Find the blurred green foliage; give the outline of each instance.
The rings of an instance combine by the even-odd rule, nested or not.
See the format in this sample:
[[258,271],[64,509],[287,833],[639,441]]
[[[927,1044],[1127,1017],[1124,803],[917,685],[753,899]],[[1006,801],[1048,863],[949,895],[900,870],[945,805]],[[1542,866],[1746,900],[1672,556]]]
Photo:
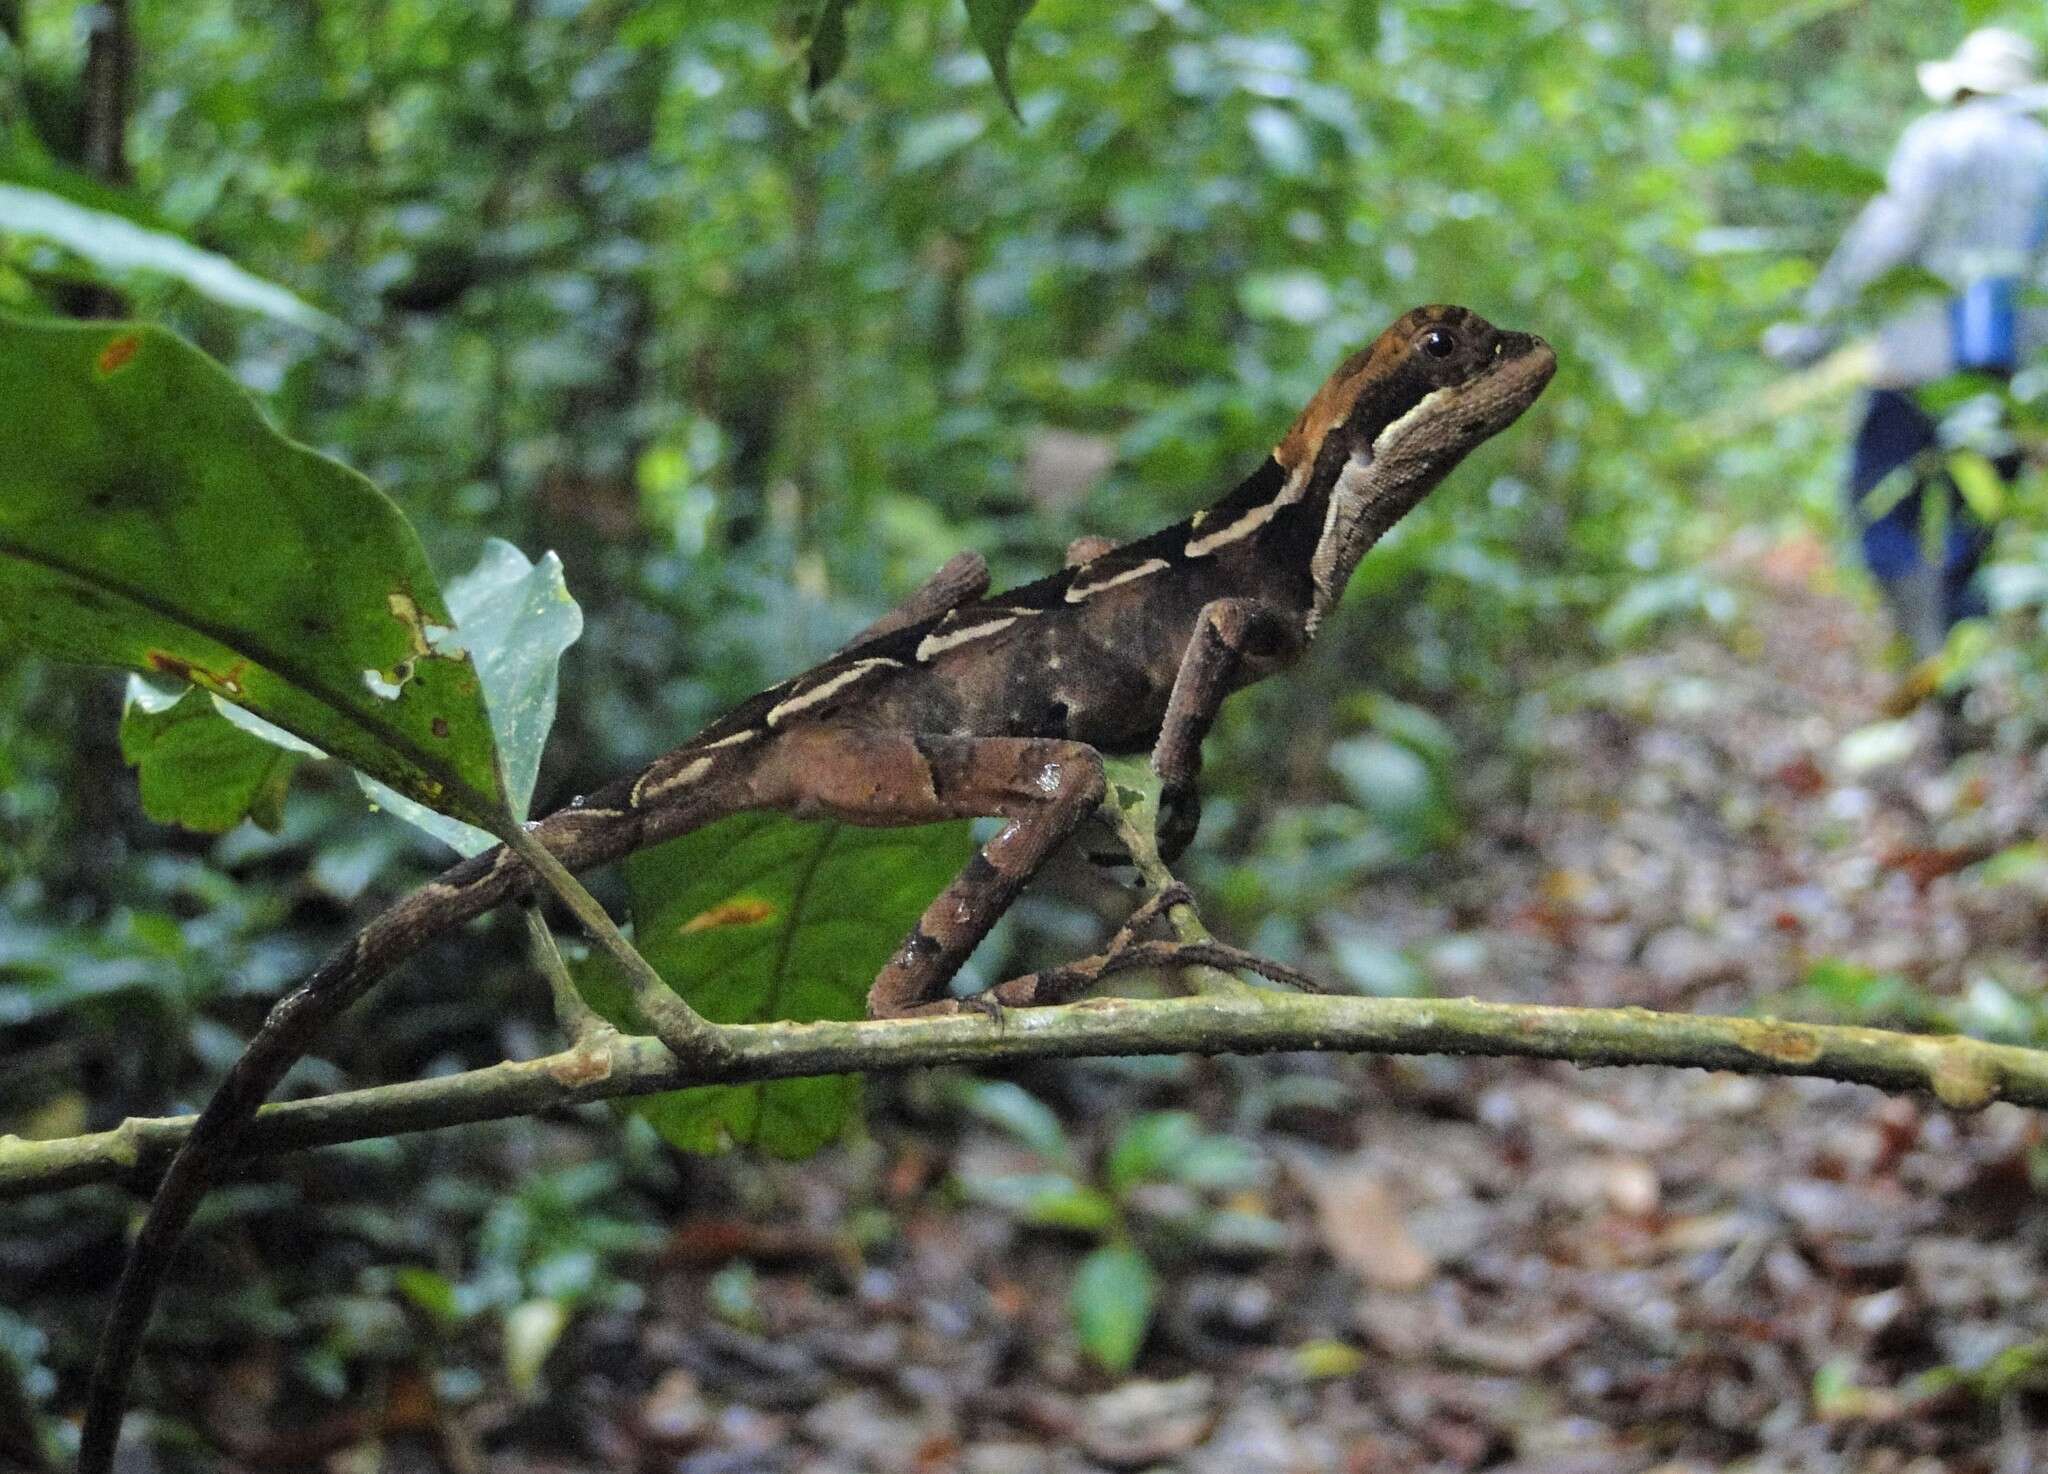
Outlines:
[[1102,1368],[1119,1375],[1131,1369],[1151,1322],[1159,1285],[1155,1259],[1201,1247],[1240,1255],[1276,1252],[1284,1244],[1285,1230],[1267,1214],[1214,1200],[1262,1184],[1267,1171],[1253,1150],[1236,1137],[1211,1133],[1186,1111],[1140,1112],[1119,1126],[1100,1162],[1089,1164],[1050,1108],[1019,1085],[1006,1081],[961,1080],[950,1096],[960,1113],[995,1128],[1024,1149],[1028,1157],[1010,1169],[963,1172],[958,1186],[970,1200],[993,1206],[1034,1227],[1085,1236],[1098,1242],[1077,1267],[1069,1298],[1070,1317],[1081,1349]]
[[[0,211],[0,308],[57,316],[109,289],[226,362],[286,432],[361,469],[406,509],[443,579],[475,564],[488,536],[558,553],[589,627],[569,658],[536,810],[596,787],[764,683],[809,663],[962,546],[987,551],[1001,580],[1043,572],[1075,533],[1131,534],[1184,511],[1249,469],[1333,363],[1412,303],[1452,299],[1553,340],[1564,369],[1537,411],[1475,460],[1373,557],[1305,670],[1237,700],[1209,744],[1210,819],[1195,857],[1220,922],[1271,952],[1329,948],[1361,988],[1411,991],[1415,965],[1337,926],[1346,896],[1381,868],[1425,863],[1479,805],[1512,801],[1512,767],[1496,761],[1520,691],[1557,660],[1674,618],[1730,618],[1735,595],[1701,570],[1735,527],[1832,516],[1842,401],[1764,413],[1757,331],[1790,308],[1920,103],[1910,67],[1986,20],[2042,31],[2023,6],[1709,0],[1683,6],[1599,0],[1351,0],[1320,6],[1156,0],[867,0],[853,5],[699,0],[187,0],[133,5],[138,61],[126,183],[83,168],[85,0],[0,3],[0,187],[39,206]],[[303,769],[271,835],[245,824],[216,839],[158,827],[121,758],[119,682],[32,663],[8,643],[0,663],[0,1129],[55,1134],[195,1103],[272,999],[369,909],[439,865],[440,851],[377,815],[331,770]],[[298,1078],[327,1087],[529,1055],[550,1037],[546,1000],[507,929],[455,940],[338,1033]],[[597,1199],[543,1175],[525,1225],[458,1265],[367,1282],[435,1325],[518,1311],[521,1376],[538,1376],[564,1307],[589,1301],[541,1273]],[[2013,490],[1995,590],[2008,624],[1965,636],[1951,679],[2005,683],[2035,724],[2048,712],[2048,499],[2034,476]],[[84,1355],[49,1286],[110,1271],[127,1205],[112,1192],[68,1200],[61,1236],[31,1210],[5,1222],[37,1268],[18,1298],[47,1339],[0,1318],[0,1334],[37,1400]],[[379,1240],[426,1264],[446,1225],[512,1213],[445,1172],[433,1205],[392,1215]],[[223,1201],[214,1232],[281,1236],[297,1189]],[[231,1303],[185,1297],[186,1324],[278,1323],[270,1288]],[[1008,938],[1072,941],[1076,917],[1036,900]],[[384,1186],[445,1163],[428,1142],[377,1159]],[[1006,101],[983,46],[1017,19]],[[1837,1007],[1889,1007],[1861,981],[1820,978]],[[81,227],[81,210],[130,222],[122,253]],[[2022,432],[2040,435],[2044,386],[2021,378]]]

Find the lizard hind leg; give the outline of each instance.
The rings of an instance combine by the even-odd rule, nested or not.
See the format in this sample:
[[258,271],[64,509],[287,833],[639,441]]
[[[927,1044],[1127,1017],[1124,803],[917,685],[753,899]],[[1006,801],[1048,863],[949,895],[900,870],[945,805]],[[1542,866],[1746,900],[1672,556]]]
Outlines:
[[945,614],[982,597],[990,586],[990,574],[985,558],[977,552],[964,552],[954,555],[899,604],[852,637],[837,653],[843,654],[866,643]]
[[863,825],[910,825],[961,818],[996,817],[1009,821],[973,857],[931,904],[874,981],[867,1000],[870,1016],[884,1018],[959,1011],[946,985],[1051,854],[1095,811],[1107,789],[1101,756],[1086,744],[1056,739],[944,736],[822,725],[785,733],[753,778],[760,805]]

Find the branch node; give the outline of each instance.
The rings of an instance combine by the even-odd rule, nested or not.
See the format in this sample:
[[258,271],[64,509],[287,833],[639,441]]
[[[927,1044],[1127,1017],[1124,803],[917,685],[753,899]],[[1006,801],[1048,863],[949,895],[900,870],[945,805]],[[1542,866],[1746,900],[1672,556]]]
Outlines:
[[1943,1106],[1956,1111],[1980,1111],[1999,1099],[2000,1083],[1997,1072],[1973,1040],[1957,1039],[1936,1046],[1936,1056],[1929,1080],[1930,1089]]

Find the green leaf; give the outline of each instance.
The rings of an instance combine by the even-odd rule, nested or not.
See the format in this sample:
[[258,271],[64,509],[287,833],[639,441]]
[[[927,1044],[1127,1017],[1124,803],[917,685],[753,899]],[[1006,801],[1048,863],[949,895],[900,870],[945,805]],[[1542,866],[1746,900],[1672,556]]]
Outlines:
[[1854,159],[1800,146],[1774,158],[1761,159],[1755,166],[1754,174],[1758,182],[1795,189],[1806,194],[1829,194],[1860,199],[1883,191],[1885,183],[1882,173]]
[[[536,565],[503,539],[489,539],[477,565],[450,584],[445,596],[457,624],[453,641],[477,667],[515,819],[526,818],[541,758],[555,716],[560,655],[581,635],[582,613],[566,588],[559,559],[550,551]],[[357,779],[372,801],[467,856],[482,853],[497,842],[490,833],[421,805],[360,772]],[[220,716],[246,733],[290,751],[318,758],[328,755],[257,716],[214,698]]]
[[1369,55],[1377,48],[1381,33],[1381,0],[1346,0],[1344,8],[1345,27],[1352,50],[1362,55]]
[[973,1201],[999,1209],[1023,1221],[1040,1226],[1097,1234],[1107,1231],[1119,1221],[1115,1203],[1103,1193],[1087,1187],[1064,1172],[981,1173],[964,1171],[957,1180],[963,1192]]
[[2005,514],[2006,490],[2004,482],[1990,460],[1979,451],[1958,448],[1947,456],[1947,468],[1969,509],[1982,521],[1992,524],[2000,521]]
[[393,1286],[411,1303],[429,1316],[442,1328],[458,1325],[465,1316],[458,1288],[446,1276],[419,1266],[403,1265],[393,1272]]
[[1009,54],[1016,33],[1024,17],[1033,7],[1035,0],[964,0],[970,29],[977,44],[988,60],[996,87],[1012,113],[1022,119],[1012,86],[1009,71]]
[[1408,745],[1374,733],[1341,741],[1331,749],[1327,761],[1354,801],[1410,853],[1418,853],[1430,845],[1444,843],[1456,830],[1447,790],[1429,764]]
[[1375,997],[1419,997],[1428,994],[1429,986],[1427,974],[1402,951],[1370,933],[1352,926],[1333,927],[1329,940],[1332,959],[1337,969],[1358,992]]
[[279,827],[285,790],[301,756],[251,735],[223,720],[215,710],[213,698],[189,686],[168,695],[135,674],[131,678],[118,734],[124,761],[137,769],[143,809],[150,819],[204,833],[222,833],[247,817],[272,833]]
[[1084,1352],[1106,1371],[1118,1375],[1128,1372],[1134,1363],[1150,1321],[1157,1290],[1156,1275],[1148,1261],[1134,1249],[1123,1245],[1106,1245],[1090,1253],[1079,1265],[1070,1298],[1070,1312]]
[[[777,814],[749,812],[634,855],[625,865],[638,945],[651,964],[703,1015],[718,1023],[856,1018],[874,976],[933,897],[965,862],[973,845],[965,822],[898,830],[804,823]],[[634,1103],[674,1146],[703,1153],[745,1143],[783,1156],[802,1157],[841,1133],[857,1103],[858,1081],[851,1076],[696,1088]],[[604,968],[587,969],[593,1006],[623,1027],[638,1025]]]
[[1457,756],[1457,739],[1443,721],[1427,710],[1376,691],[1363,693],[1357,705],[1367,721],[1385,735],[1412,749],[1441,773],[1454,776]]
[[254,275],[227,258],[195,246],[172,234],[147,227],[121,215],[70,200],[48,190],[0,182],[0,238],[9,235],[48,241],[86,260],[98,271],[116,280],[136,271],[171,277],[223,305],[253,311],[346,342],[355,336],[347,326],[282,287]]
[[1810,964],[1803,981],[1806,992],[1832,1014],[1860,1022],[1888,1017],[1927,1017],[1925,997],[1905,978],[1895,973],[1881,973],[1847,959],[1823,957]]
[[1112,1146],[1107,1163],[1107,1178],[1112,1191],[1120,1196],[1137,1184],[1170,1176],[1176,1159],[1193,1148],[1202,1134],[1196,1119],[1186,1111],[1161,1111],[1142,1114],[1123,1129]]
[[718,1318],[738,1327],[759,1332],[764,1328],[766,1320],[762,1306],[759,1276],[752,1264],[743,1259],[727,1264],[712,1276],[706,1288],[706,1300],[709,1308]]
[[1204,1189],[1227,1189],[1248,1186],[1258,1178],[1258,1163],[1248,1148],[1232,1138],[1203,1131],[1193,1114],[1183,1111],[1150,1112],[1136,1118],[1119,1135],[1108,1156],[1107,1175],[1111,1190],[1120,1197],[1139,1182],[1169,1180]]
[[1966,876],[1985,887],[2024,886],[2048,895],[2048,845],[2038,841],[2024,841],[2003,849],[1965,871]]
[[1073,1168],[1075,1160],[1071,1145],[1056,1114],[1042,1101],[1017,1084],[1006,1081],[964,1080],[953,1096],[954,1102],[969,1114],[1001,1130],[1052,1162]]
[[853,0],[823,0],[808,45],[808,89],[814,92],[833,80],[842,68],[847,52],[846,15]]
[[171,333],[139,326],[0,321],[0,527],[0,634],[36,654],[182,678],[252,711],[435,809],[484,824],[503,821],[504,807],[491,731],[475,666],[435,642],[453,624],[414,531],[393,503],[361,476],[276,434],[225,371]]

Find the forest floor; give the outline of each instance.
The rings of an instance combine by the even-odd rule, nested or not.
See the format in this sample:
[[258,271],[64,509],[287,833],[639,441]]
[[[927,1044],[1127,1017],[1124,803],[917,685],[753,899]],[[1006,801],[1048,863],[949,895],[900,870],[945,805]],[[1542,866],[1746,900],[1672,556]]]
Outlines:
[[[1128,1378],[1090,1368],[1068,1317],[1069,1284],[1100,1235],[1025,1224],[1001,1184],[1043,1181],[1062,1150],[963,1116],[931,1079],[881,1083],[867,1140],[801,1165],[717,1162],[690,1168],[687,1212],[637,1274],[638,1306],[578,1316],[528,1401],[495,1387],[440,1417],[397,1417],[384,1468],[1054,1474],[1111,1469],[1227,1474],[1777,1470],[2006,1474],[2048,1467],[2048,1217],[2040,1123],[2015,1107],[1965,1115],[1858,1087],[1679,1071],[1568,1068],[1522,1061],[1286,1058],[1048,1066],[1013,1075],[1063,1121],[1078,1180],[1104,1188],[1109,1147],[1146,1110],[1182,1109],[1250,1144],[1249,1167],[1225,1193],[1160,1182],[1119,1191],[1117,1221],[1158,1270],[1158,1313]],[[1525,802],[1475,817],[1452,855],[1358,898],[1357,922],[1421,961],[1437,993],[1577,1004],[1792,1013],[2028,1031],[2048,976],[2048,894],[2035,867],[1978,863],[2033,832],[2048,773],[2013,752],[1935,761],[1930,712],[1885,725],[1890,676],[1875,616],[1829,587],[1822,549],[1797,541],[1731,555],[1721,573],[1743,592],[1743,613],[1724,630],[1692,624],[1557,685],[1541,703]],[[251,1438],[259,1467],[314,1452],[273,1430]]]

